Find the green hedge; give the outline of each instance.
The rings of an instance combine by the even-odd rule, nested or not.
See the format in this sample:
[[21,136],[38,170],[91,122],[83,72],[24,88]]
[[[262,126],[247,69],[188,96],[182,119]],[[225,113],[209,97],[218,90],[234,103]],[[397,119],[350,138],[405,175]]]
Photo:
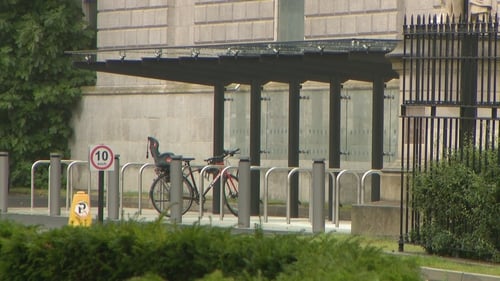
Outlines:
[[413,241],[423,246],[428,252],[446,256],[450,256],[500,262],[500,165],[498,165],[498,151],[479,151],[474,148],[467,147],[460,152],[456,152],[439,162],[431,164],[428,170],[420,173],[416,176],[413,185],[413,198],[414,206],[420,215],[421,223],[419,231],[415,231],[412,236]]
[[230,230],[202,226],[178,227],[157,222],[153,223],[127,222],[96,225],[88,228],[80,227],[69,227],[47,231],[43,231],[35,227],[24,227],[10,222],[0,221],[0,280],[74,280],[171,280],[364,280],[420,280],[418,264],[412,259],[383,254],[380,249],[368,246],[363,247],[354,239],[341,241],[330,235],[309,236],[305,235],[266,235],[258,230],[251,234],[231,234]]

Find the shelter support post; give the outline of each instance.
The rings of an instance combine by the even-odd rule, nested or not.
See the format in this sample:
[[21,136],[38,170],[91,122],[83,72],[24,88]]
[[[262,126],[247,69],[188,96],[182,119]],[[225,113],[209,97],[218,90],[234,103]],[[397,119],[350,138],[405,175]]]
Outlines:
[[[372,118],[372,163],[371,168],[379,170],[383,168],[383,142],[384,120],[384,91],[385,85],[382,77],[376,77],[373,82]],[[372,174],[372,178],[371,201],[380,201],[380,176],[376,174]]]
[[[215,84],[214,87],[214,115],[213,132],[213,155],[222,155],[224,148],[224,100],[225,88],[223,84]],[[213,190],[212,210],[213,214],[219,214],[220,210],[220,183],[216,182],[214,185]]]
[[[262,86],[259,81],[253,81],[251,85],[250,108],[250,164],[254,166],[260,166],[261,140],[261,98]],[[250,215],[259,215],[260,211],[260,170],[251,170],[251,180],[252,184],[251,188]]]
[[[340,151],[341,114],[341,91],[342,85],[340,79],[337,77],[333,77],[330,81],[329,113],[329,157],[328,161],[329,165],[329,168],[340,168]],[[332,212],[333,204],[333,189],[334,183],[332,178],[329,179],[328,200],[328,219],[333,220]]]
[[[300,111],[300,93],[301,85],[299,81],[289,81],[289,115],[288,142],[288,167],[299,167],[299,151]],[[299,214],[299,180],[298,175],[296,172],[290,179],[290,217],[297,218]]]

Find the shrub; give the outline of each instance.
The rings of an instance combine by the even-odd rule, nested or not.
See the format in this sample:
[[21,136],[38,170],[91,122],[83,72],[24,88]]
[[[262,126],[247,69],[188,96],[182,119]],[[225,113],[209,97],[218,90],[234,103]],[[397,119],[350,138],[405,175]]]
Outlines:
[[388,281],[403,280],[407,281],[420,280],[418,267],[414,260],[403,260],[399,257],[382,254],[381,249],[370,246],[364,247],[360,246],[359,240],[353,239],[345,241],[338,241],[332,236],[326,235],[313,240],[309,240],[306,247],[302,247],[297,258],[297,262],[286,267],[285,271],[280,274],[276,280],[295,280],[299,281],[306,280],[317,280],[342,281],[346,280],[355,281],[385,280]]
[[185,227],[166,225],[159,222],[149,223],[132,222],[112,223],[87,227],[64,227],[60,229],[45,231],[35,228],[28,228],[0,220],[0,280],[170,280],[304,280],[419,280],[419,270],[415,262],[384,254],[378,249],[371,247],[361,247],[357,240],[339,241],[330,235],[310,236],[288,235],[265,235],[260,229],[253,234],[232,234],[229,229],[223,229],[197,226]]
[[412,236],[415,242],[423,246],[428,252],[441,255],[495,261],[499,262],[500,244],[500,184],[500,171],[497,162],[497,152],[487,151],[480,152],[473,148],[467,147],[463,151],[453,153],[443,161],[431,164],[428,170],[417,174],[413,183],[413,205],[420,215],[421,221],[419,232]]

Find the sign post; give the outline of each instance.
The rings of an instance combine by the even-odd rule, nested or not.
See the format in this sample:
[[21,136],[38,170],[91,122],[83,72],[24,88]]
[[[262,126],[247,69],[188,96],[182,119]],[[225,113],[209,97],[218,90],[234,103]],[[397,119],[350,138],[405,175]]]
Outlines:
[[104,171],[114,171],[114,154],[112,150],[109,146],[102,144],[98,145],[94,145],[89,148],[89,155],[90,171],[98,171],[98,211],[97,218],[99,223],[103,222],[104,188]]

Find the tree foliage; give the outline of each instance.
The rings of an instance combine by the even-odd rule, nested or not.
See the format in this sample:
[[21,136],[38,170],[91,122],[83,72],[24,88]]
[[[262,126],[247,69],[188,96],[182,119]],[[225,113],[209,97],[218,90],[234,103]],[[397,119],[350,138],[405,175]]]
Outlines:
[[27,185],[29,181],[31,164],[38,159],[48,159],[50,152],[59,151],[64,157],[69,155],[68,140],[73,134],[69,123],[74,109],[81,97],[80,86],[94,84],[95,74],[77,69],[72,66],[71,57],[65,55],[65,51],[87,49],[95,46],[95,31],[90,29],[84,20],[82,11],[77,1],[63,0],[46,0],[42,1],[22,0],[1,0],[0,5],[0,150],[9,151],[11,162],[11,183],[18,185]]

